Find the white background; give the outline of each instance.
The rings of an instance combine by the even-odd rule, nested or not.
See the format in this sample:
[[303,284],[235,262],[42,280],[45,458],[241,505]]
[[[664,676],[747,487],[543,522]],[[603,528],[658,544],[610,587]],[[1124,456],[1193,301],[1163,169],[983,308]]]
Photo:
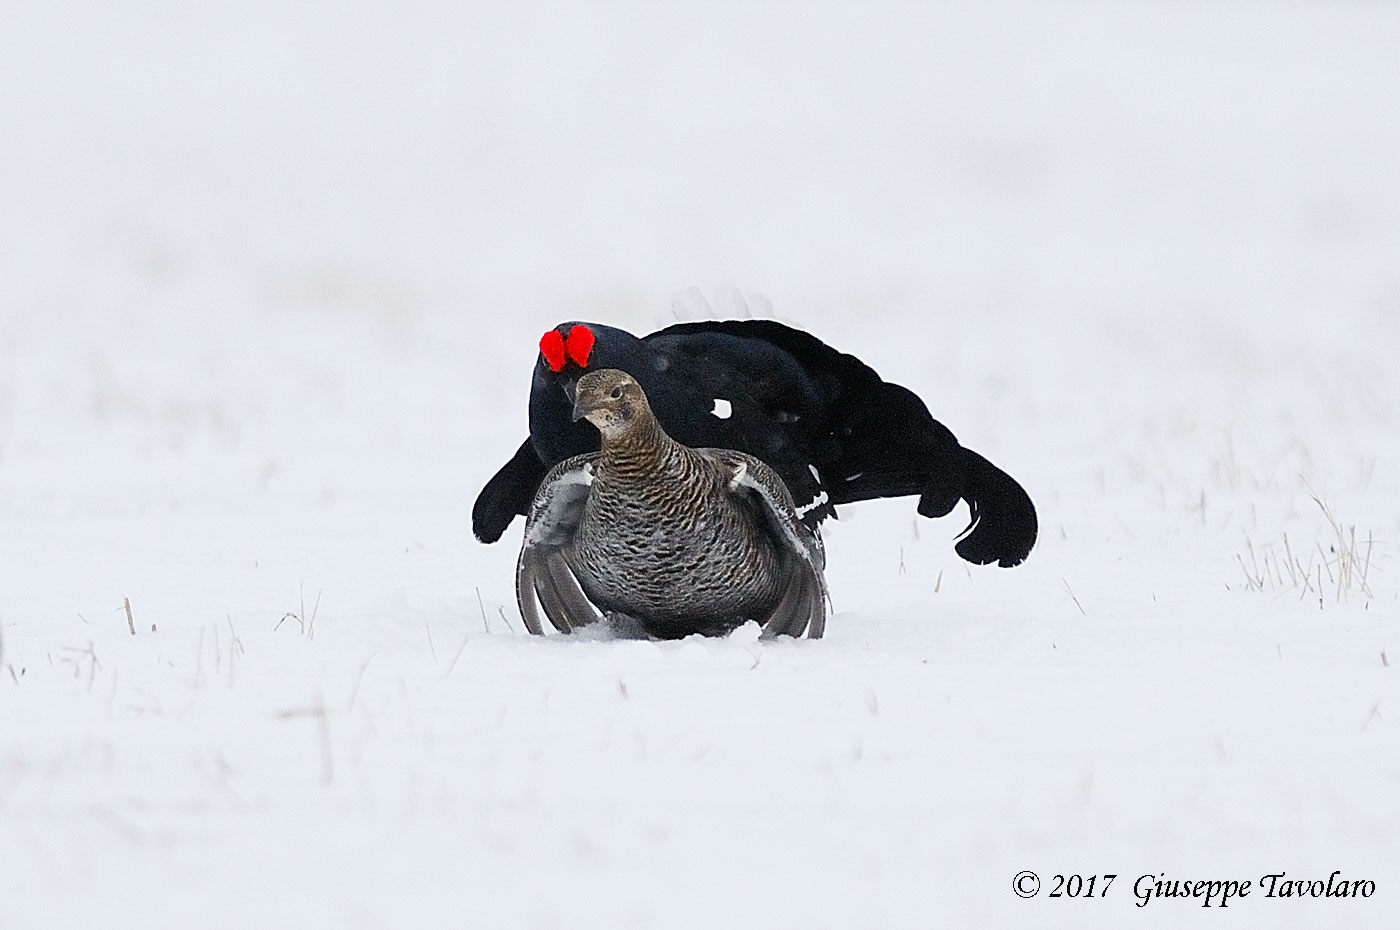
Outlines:
[[[565,5],[280,2],[71,4],[6,0],[0,52],[0,927],[1183,927],[1394,926],[1400,915],[1400,374],[1400,12],[1387,4],[944,6],[907,4]],[[916,390],[963,441],[1019,478],[1040,507],[1041,543],[1021,568],[969,568],[951,549],[965,514],[922,521],[912,499],[854,505],[826,530],[835,613],[823,641],[585,642],[522,636],[511,583],[520,524],[489,548],[470,538],[470,503],[524,436],[529,374],[539,333],[565,319],[593,319],[644,333],[702,302],[718,313],[770,310]],[[1135,905],[1131,882],[1141,875],[1252,880],[1257,890],[1222,913],[1182,899]],[[1371,900],[1269,900],[1256,887],[1263,874],[1326,878],[1375,880]],[[1047,900],[1052,874],[1119,874],[1104,900]],[[1047,892],[1020,901],[1010,881],[1023,868],[1041,872]]]

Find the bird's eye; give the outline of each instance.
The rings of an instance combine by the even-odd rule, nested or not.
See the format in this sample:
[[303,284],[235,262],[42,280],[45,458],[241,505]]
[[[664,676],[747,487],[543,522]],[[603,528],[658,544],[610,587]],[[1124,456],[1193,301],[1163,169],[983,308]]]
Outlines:
[[613,399],[621,399],[623,391],[621,386],[617,386],[611,391],[609,396]]

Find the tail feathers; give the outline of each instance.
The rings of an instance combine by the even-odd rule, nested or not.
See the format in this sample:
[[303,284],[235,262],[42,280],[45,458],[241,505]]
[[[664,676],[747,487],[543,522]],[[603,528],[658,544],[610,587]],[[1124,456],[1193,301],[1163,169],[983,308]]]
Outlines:
[[944,480],[926,485],[921,493],[917,510],[920,515],[929,518],[940,518],[950,513],[963,496],[963,486],[950,484]]
[[1013,567],[1024,561],[1035,544],[1038,532],[1038,521],[1034,505],[1025,490],[1010,476],[976,453],[963,447],[961,453],[967,477],[963,495],[969,506],[971,521],[955,548],[962,558],[975,564],[997,563],[1001,567]]

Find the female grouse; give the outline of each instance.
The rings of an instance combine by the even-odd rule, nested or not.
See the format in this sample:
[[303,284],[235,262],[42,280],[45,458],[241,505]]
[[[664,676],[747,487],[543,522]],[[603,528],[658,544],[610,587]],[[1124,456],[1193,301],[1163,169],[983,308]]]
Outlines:
[[554,627],[565,633],[598,619],[597,610],[635,620],[649,635],[665,638],[726,632],[751,619],[763,624],[766,635],[822,636],[827,603],[821,538],[800,521],[784,482],[763,462],[744,453],[725,449],[693,449],[676,442],[660,427],[638,382],[626,372],[605,368],[581,376],[575,388],[573,419],[587,418],[601,433],[601,452],[576,455],[559,463],[544,477],[529,509],[515,582],[522,617],[531,633],[543,633],[536,600]]

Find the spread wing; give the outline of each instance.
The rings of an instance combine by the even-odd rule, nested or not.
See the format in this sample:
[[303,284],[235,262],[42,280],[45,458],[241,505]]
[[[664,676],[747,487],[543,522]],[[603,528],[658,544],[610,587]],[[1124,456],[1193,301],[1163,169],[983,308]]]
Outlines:
[[828,594],[824,577],[825,555],[820,535],[802,521],[781,478],[759,459],[735,450],[708,448],[695,451],[718,463],[730,473],[729,490],[757,513],[760,528],[769,536],[780,556],[780,566],[784,576],[783,593],[779,602],[764,623],[764,633],[773,636],[785,634],[798,637],[805,631],[810,638],[820,638],[824,631]]
[[494,543],[499,539],[516,516],[528,514],[534,493],[547,470],[545,464],[539,457],[531,441],[528,437],[512,458],[493,476],[480,493],[473,507],[472,516],[473,531],[477,539],[484,543]]
[[598,620],[598,615],[565,562],[562,549],[571,541],[581,519],[593,478],[593,465],[599,457],[597,453],[587,453],[566,459],[555,466],[545,475],[528,509],[522,549],[517,563],[516,580],[517,600],[526,628],[537,636],[544,632],[537,604],[557,631],[566,632]]

